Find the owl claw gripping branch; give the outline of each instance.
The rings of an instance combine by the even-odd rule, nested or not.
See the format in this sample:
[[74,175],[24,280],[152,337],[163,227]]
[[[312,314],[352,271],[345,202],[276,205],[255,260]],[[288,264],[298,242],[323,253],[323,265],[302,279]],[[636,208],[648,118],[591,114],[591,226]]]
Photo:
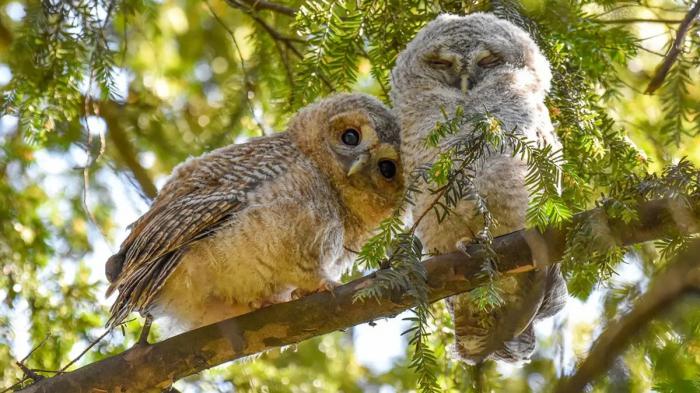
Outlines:
[[399,154],[399,128],[394,116],[377,99],[361,94],[340,94],[303,108],[291,121],[286,132],[254,139],[247,143],[224,147],[179,165],[146,213],[134,223],[128,236],[105,268],[111,284],[108,292],[119,291],[111,310],[110,327],[119,324],[131,311],[170,319],[174,331],[188,330],[247,312],[266,305],[287,301],[297,295],[332,289],[354,258],[346,249],[358,249],[382,220],[395,210],[403,191],[403,179]]

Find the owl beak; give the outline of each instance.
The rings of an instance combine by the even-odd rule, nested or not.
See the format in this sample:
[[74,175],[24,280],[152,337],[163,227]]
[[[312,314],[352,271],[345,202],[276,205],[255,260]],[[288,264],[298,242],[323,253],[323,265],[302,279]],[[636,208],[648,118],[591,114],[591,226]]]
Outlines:
[[365,152],[365,153],[360,154],[352,163],[347,173],[348,178],[349,177],[358,172],[370,161],[370,156],[369,152]]
[[466,94],[469,88],[469,75],[465,74],[464,74],[462,75],[461,76],[460,85],[462,93],[465,94]]

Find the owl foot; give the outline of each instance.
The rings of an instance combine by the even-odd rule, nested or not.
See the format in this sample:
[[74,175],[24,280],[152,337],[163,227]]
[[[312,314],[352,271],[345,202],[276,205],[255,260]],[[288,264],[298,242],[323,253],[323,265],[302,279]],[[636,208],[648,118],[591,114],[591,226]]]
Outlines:
[[319,288],[314,292],[321,292],[328,291],[334,296],[335,296],[334,291],[334,289],[342,285],[340,282],[328,279],[322,279],[320,282]]
[[490,252],[486,245],[473,238],[464,237],[457,241],[455,245],[456,249],[464,254],[469,258],[486,258],[490,256]]
[[298,288],[292,291],[291,296],[292,300],[296,300],[315,293],[326,292],[330,292],[333,297],[335,298],[334,289],[343,284],[342,283],[328,279],[323,279],[319,280],[319,285],[316,289],[312,290],[307,290],[300,288]]
[[291,299],[293,300],[297,300],[314,293],[314,291],[310,291],[299,288],[297,288],[291,292]]
[[255,310],[267,307],[272,305],[275,304],[274,302],[269,299],[260,299],[249,302],[248,305],[252,310]]
[[469,258],[471,258],[471,256],[469,252],[468,251],[469,246],[470,246],[476,243],[474,243],[473,239],[465,237],[463,237],[456,242],[455,247]]

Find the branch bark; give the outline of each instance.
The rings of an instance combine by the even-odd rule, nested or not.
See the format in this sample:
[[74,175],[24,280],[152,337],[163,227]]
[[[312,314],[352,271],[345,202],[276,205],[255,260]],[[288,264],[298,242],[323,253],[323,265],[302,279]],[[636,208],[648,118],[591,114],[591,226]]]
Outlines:
[[[152,345],[133,347],[125,352],[59,376],[42,380],[20,391],[25,393],[98,392],[148,392],[166,388],[176,380],[229,361],[290,344],[380,318],[391,317],[413,306],[414,302],[410,295],[401,291],[393,291],[385,294],[377,301],[353,302],[353,296],[357,291],[373,283],[376,278],[374,273],[337,288],[333,293],[319,293],[291,302],[278,304],[194,330]],[[612,236],[623,246],[684,233],[694,233],[700,231],[700,206],[688,206],[677,200],[658,200],[639,205],[639,220],[632,224],[611,220],[607,221]],[[515,274],[554,263],[560,259],[565,249],[566,230],[551,228],[542,233],[533,229],[523,230],[499,237],[494,240],[494,249],[501,260],[499,270]],[[477,246],[469,250],[470,258],[461,253],[446,254],[425,260],[430,302],[470,290],[481,283],[477,278],[485,255]],[[602,216],[599,211],[594,210],[577,215],[576,220]]]
[[647,292],[639,298],[630,312],[617,321],[610,324],[597,340],[586,358],[576,371],[574,375],[557,385],[556,393],[580,392],[599,375],[603,373],[633,337],[646,327],[649,321],[666,311],[679,300],[689,293],[700,292],[700,240],[695,240],[687,251],[678,256],[669,268],[655,279]]
[[645,94],[651,94],[657,90],[662,84],[671,68],[682,51],[685,38],[692,24],[696,22],[700,13],[700,0],[696,0],[695,4],[688,12],[679,26],[676,37],[671,47],[662,62],[657,68],[657,70],[646,89]]

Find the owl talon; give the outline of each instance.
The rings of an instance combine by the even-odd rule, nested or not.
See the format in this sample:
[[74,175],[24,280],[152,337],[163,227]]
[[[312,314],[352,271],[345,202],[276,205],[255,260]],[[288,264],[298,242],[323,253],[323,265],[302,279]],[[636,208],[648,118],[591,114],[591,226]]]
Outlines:
[[291,300],[297,300],[306,296],[316,293],[326,292],[330,292],[333,297],[335,297],[334,289],[343,284],[342,283],[328,279],[320,279],[319,286],[314,290],[305,290],[301,288],[297,288],[291,292]]
[[262,301],[258,300],[254,300],[256,301],[252,301],[248,302],[248,307],[250,307],[252,309],[258,309],[262,307]]
[[291,292],[290,296],[291,300],[297,300],[302,298],[310,294],[312,292],[304,290],[300,288],[296,288]]
[[334,289],[342,285],[340,282],[328,279],[322,279],[319,284],[319,287],[314,291],[315,293],[326,292],[330,292],[330,293],[334,299],[335,298],[335,294]]
[[267,307],[276,304],[268,299],[258,299],[260,300],[255,300],[248,303],[248,306],[253,310],[255,310]]
[[490,254],[489,250],[486,245],[472,238],[465,238],[458,240],[455,246],[461,252],[468,258],[474,258],[478,259],[487,258]]
[[473,239],[464,237],[457,241],[455,247],[469,258],[473,257],[472,256],[468,251],[469,247],[475,244],[474,240]]
[[329,291],[334,297],[334,289],[342,285],[342,283],[328,279],[323,279],[320,281],[320,285],[319,288],[314,292],[318,292]]

